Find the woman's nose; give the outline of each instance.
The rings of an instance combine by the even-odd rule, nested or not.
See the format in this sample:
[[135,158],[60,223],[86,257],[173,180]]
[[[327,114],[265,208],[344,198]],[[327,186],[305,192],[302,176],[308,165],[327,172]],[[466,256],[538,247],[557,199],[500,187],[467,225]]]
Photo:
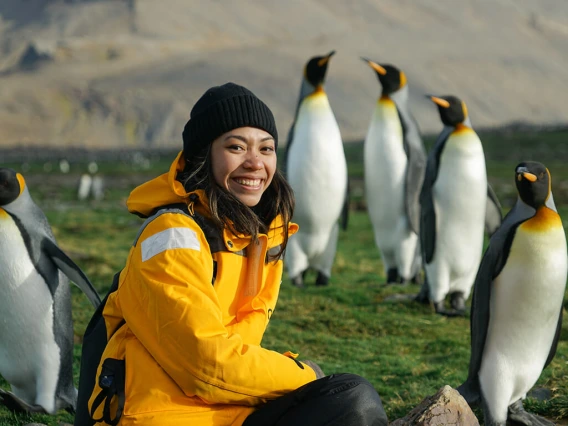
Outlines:
[[244,164],[245,168],[256,170],[261,169],[263,165],[263,164],[260,157],[258,152],[255,152],[251,151],[247,154],[247,158]]

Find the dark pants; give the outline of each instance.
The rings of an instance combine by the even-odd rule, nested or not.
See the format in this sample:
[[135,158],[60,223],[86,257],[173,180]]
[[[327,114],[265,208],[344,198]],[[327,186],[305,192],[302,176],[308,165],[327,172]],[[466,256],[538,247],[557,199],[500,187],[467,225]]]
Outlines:
[[365,378],[352,374],[337,374],[328,376],[309,383],[275,400],[269,402],[262,406],[245,420],[242,426],[325,426],[339,425],[344,426],[388,426],[388,420],[377,391]]

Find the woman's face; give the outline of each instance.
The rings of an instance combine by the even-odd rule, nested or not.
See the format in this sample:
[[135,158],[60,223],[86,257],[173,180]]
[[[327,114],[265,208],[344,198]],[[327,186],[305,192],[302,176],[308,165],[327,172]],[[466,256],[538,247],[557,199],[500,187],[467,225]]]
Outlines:
[[269,186],[276,170],[277,160],[274,138],[264,130],[252,127],[241,127],[230,131],[220,136],[213,141],[211,149],[211,159],[214,178],[217,184],[224,188],[246,205],[250,207],[256,206],[259,202],[263,193]]

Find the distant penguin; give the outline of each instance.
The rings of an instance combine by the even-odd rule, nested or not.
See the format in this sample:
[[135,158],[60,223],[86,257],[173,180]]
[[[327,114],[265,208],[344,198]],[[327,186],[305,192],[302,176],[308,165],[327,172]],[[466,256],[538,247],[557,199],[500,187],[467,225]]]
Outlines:
[[59,168],[61,172],[62,173],[67,174],[65,173],[69,173],[70,169],[70,165],[66,158],[64,158],[59,161]]
[[[487,191],[487,179],[484,152],[480,139],[472,128],[465,103],[453,96],[440,97],[430,96],[431,100],[437,105],[444,127],[429,155],[423,186],[420,196],[421,208],[421,218],[420,235],[422,254],[426,278],[423,290],[418,298],[428,299],[433,303],[437,313],[448,315],[465,315],[465,301],[469,296],[482,254],[485,223]],[[445,310],[445,297],[450,294],[452,310]]]
[[97,163],[93,160],[94,161],[90,161],[87,167],[88,168],[88,172],[93,175],[97,173],[99,168]]
[[77,189],[77,199],[80,201],[84,201],[90,198],[96,201],[102,201],[105,195],[104,190],[105,183],[103,177],[97,174],[99,168],[95,161],[90,161],[87,167],[88,173],[81,174]]
[[92,198],[96,201],[102,201],[104,198],[104,180],[102,176],[97,175],[93,177],[91,188],[91,194]]
[[81,175],[78,185],[77,190],[77,198],[80,202],[88,199],[91,193],[91,190],[93,179],[91,175],[85,173]]
[[481,400],[485,418],[485,424],[489,426],[504,426],[507,421],[522,425],[553,425],[549,421],[527,412],[523,408],[522,400],[540,377],[542,371],[552,360],[556,351],[562,325],[562,305],[568,273],[567,244],[562,222],[556,210],[552,196],[550,172],[540,162],[523,162],[515,168],[515,180],[518,192],[517,203],[505,218],[502,225],[492,237],[483,258],[475,281],[471,314],[471,354],[468,379],[458,389],[470,405]]
[[335,257],[339,230],[338,220],[342,217],[343,226],[347,226],[348,204],[348,185],[347,166],[340,131],[323,86],[329,61],[334,52],[330,52],[327,56],[312,57],[306,64],[295,119],[289,134],[286,155],[286,172],[287,178],[294,191],[296,203],[293,219],[300,227],[299,231],[291,237],[287,248],[285,264],[293,284],[300,287],[304,285],[303,278],[306,271],[311,267],[317,271],[316,285],[327,285]]
[[60,409],[75,410],[77,392],[73,385],[73,328],[71,312],[71,298],[68,277],[87,295],[94,307],[100,304],[99,296],[79,267],[58,247],[45,215],[32,199],[22,175],[10,169],[0,168],[0,257],[0,311],[2,318],[0,322],[0,374],[11,386],[11,391],[0,390],[0,403],[15,411],[39,412],[53,414]]
[[419,196],[423,181],[426,164],[426,153],[417,124],[408,107],[408,88],[405,73],[391,65],[382,65],[367,59],[363,58],[376,73],[382,86],[382,92],[375,106],[364,144],[364,160],[365,194],[376,243],[379,248],[387,277],[387,283],[404,283],[412,280],[416,281],[421,264],[419,244],[420,209]]

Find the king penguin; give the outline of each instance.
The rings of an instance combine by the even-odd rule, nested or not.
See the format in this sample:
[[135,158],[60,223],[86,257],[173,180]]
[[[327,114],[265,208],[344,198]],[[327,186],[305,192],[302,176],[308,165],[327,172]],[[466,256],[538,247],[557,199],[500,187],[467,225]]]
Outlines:
[[468,403],[473,404],[481,400],[485,418],[485,424],[489,426],[504,426],[508,420],[521,425],[553,425],[549,421],[527,412],[523,408],[522,400],[537,381],[542,371],[554,358],[562,324],[562,305],[568,273],[568,256],[566,238],[561,219],[556,210],[551,191],[551,178],[548,169],[539,162],[522,162],[515,168],[515,181],[518,193],[517,202],[493,236],[483,257],[474,285],[471,314],[471,354],[468,379],[458,389]]
[[328,65],[334,51],[327,55],[310,58],[305,67],[295,119],[289,132],[286,155],[286,176],[294,191],[296,204],[293,219],[299,226],[299,231],[289,239],[285,261],[289,276],[295,286],[303,287],[305,273],[310,267],[317,271],[316,285],[327,285],[335,257],[339,230],[338,220],[342,217],[343,226],[347,226],[348,202],[348,186],[347,165],[340,131],[323,86]]
[[391,65],[382,65],[362,57],[376,73],[382,87],[382,92],[376,104],[364,143],[364,161],[365,193],[370,217],[374,231],[375,241],[380,251],[387,277],[387,283],[405,283],[411,280],[416,281],[421,264],[419,244],[420,207],[419,196],[423,181],[426,164],[426,153],[417,124],[408,107],[408,85],[404,72]]
[[[426,278],[423,289],[417,299],[428,299],[433,303],[437,313],[450,316],[455,315],[465,315],[465,301],[469,296],[482,255],[488,187],[484,153],[480,139],[472,128],[465,103],[455,96],[438,97],[430,96],[431,100],[437,104],[441,120],[444,127],[428,157],[424,181],[420,196],[421,212],[420,241]],[[450,294],[452,310],[445,310],[445,297]]]
[[10,169],[0,168],[0,261],[0,311],[2,318],[0,322],[0,374],[11,386],[11,391],[0,390],[0,402],[12,410],[53,414],[60,409],[75,410],[77,391],[73,384],[73,328],[71,312],[71,297],[68,279],[72,281],[84,292],[95,307],[101,303],[96,291],[82,271],[57,245],[45,215],[32,199],[23,176]]

